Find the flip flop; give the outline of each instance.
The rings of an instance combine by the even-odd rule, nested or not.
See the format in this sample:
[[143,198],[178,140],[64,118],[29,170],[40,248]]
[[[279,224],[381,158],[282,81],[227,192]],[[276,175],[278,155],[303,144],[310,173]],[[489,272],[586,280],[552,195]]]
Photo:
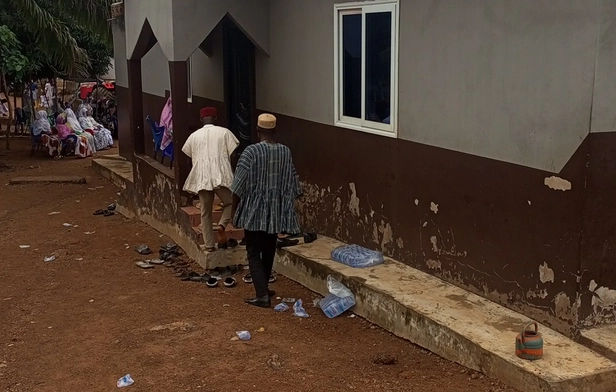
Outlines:
[[112,203],[113,204],[110,204],[107,208],[108,211],[114,211],[116,208],[116,204]]
[[273,283],[277,281],[277,274],[271,274],[268,280],[269,283]]
[[206,283],[208,287],[213,288],[217,286],[218,284],[218,279],[214,278],[215,277],[210,277],[207,281]]
[[143,269],[149,269],[154,268],[154,265],[148,263],[146,262],[140,261],[136,263],[137,266]]
[[183,281],[188,281],[192,279],[190,278],[197,278],[201,279],[201,275],[193,271],[189,271],[188,273],[183,276],[182,276],[179,278]]
[[230,288],[236,286],[237,282],[237,281],[235,278],[231,277],[227,277],[224,281],[223,283],[225,287]]
[[205,250],[209,253],[215,252],[216,250],[216,248],[214,247],[206,247]]
[[242,238],[242,239],[239,243],[240,246],[245,246],[246,244],[245,238]]
[[152,259],[154,260],[149,260],[149,263],[155,265],[161,265],[165,263],[165,261],[160,259]]
[[317,234],[313,232],[308,232],[310,233],[305,233],[303,239],[304,237],[304,243],[308,244],[313,242],[316,241],[317,237]]
[[103,216],[108,217],[116,214],[112,211],[106,210],[103,212]]
[[283,239],[278,239],[277,244],[277,248],[282,248],[287,247],[294,246],[299,244],[299,240],[295,239],[291,239],[285,238]]
[[92,214],[96,216],[103,215],[105,211],[103,210],[99,210],[101,209],[97,210]]
[[243,277],[242,278],[243,282],[247,283],[248,284],[252,284],[253,282],[253,278],[252,280],[251,274],[248,274]]

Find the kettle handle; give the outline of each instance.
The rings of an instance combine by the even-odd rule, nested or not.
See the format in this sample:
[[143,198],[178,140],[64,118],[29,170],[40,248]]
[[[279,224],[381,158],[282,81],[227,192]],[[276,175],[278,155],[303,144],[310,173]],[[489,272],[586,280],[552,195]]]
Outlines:
[[524,344],[525,340],[525,333],[530,327],[534,325],[535,331],[535,333],[538,333],[538,326],[537,322],[531,322],[526,325],[520,334],[522,343]]

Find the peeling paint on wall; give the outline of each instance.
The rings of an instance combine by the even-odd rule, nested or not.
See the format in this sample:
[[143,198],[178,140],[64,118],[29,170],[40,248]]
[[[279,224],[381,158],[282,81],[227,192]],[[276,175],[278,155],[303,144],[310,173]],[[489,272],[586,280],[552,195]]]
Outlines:
[[437,214],[439,209],[439,205],[434,203],[435,202],[431,202],[430,209],[434,214]]
[[554,271],[550,268],[546,262],[544,262],[543,265],[539,265],[539,277],[541,282],[544,283],[549,282],[554,283]]
[[404,242],[402,238],[398,238],[396,242],[397,245],[399,249],[403,249],[404,247]]
[[572,307],[571,299],[567,296],[565,292],[560,292],[554,297],[555,309],[556,318],[557,317],[563,320],[575,320],[577,317],[577,309]]
[[426,267],[427,265],[428,269],[435,270],[441,270],[442,266],[442,265],[441,261],[437,260],[429,259],[426,262]]
[[551,177],[547,177],[544,181],[544,185],[548,186],[550,189],[564,191],[568,191],[572,189],[572,184],[568,181],[559,177],[553,176]]
[[355,183],[350,183],[349,186],[351,192],[349,204],[349,209],[354,216],[360,216],[360,211],[359,207],[360,203],[360,199],[357,196],[356,188]]
[[416,206],[420,205],[419,204],[419,200],[418,199],[414,199],[416,200],[414,201]]
[[532,291],[534,290],[528,290],[528,293],[527,291],[526,296],[528,299],[537,298],[545,299],[548,295],[548,291],[545,289],[541,289],[543,290]]
[[385,250],[386,245],[387,245],[393,241],[393,231],[391,226],[389,223],[385,223],[382,219],[380,226],[379,227],[379,231],[382,235],[381,248],[383,250]]

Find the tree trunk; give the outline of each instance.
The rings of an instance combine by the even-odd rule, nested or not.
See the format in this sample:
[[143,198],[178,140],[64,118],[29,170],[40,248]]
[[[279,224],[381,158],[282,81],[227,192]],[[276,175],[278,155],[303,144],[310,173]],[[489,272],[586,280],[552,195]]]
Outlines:
[[[15,83],[13,95],[13,101],[14,105],[13,106],[14,108],[13,112],[15,115],[15,111],[17,108],[17,93],[19,90],[18,84],[16,83]],[[14,127],[15,133],[17,136],[18,127],[16,115],[14,121]]]
[[12,104],[10,99],[6,82],[6,76],[3,72],[0,76],[1,82],[0,88],[2,93],[6,96],[7,103],[9,114],[9,120],[7,125],[6,136],[6,149],[10,151],[10,125],[13,120],[13,113]]

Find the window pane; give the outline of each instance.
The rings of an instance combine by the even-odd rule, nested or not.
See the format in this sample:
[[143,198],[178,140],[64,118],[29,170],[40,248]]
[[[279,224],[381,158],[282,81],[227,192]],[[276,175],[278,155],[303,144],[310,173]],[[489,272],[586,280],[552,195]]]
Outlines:
[[342,114],[345,116],[361,119],[361,79],[362,57],[362,14],[343,15],[342,28],[342,53],[343,57],[342,62],[343,66],[342,79],[342,95],[343,103]]
[[392,31],[392,12],[366,13],[366,84],[365,91],[366,95],[365,120],[373,121],[383,123],[390,123],[391,105],[391,53]]

